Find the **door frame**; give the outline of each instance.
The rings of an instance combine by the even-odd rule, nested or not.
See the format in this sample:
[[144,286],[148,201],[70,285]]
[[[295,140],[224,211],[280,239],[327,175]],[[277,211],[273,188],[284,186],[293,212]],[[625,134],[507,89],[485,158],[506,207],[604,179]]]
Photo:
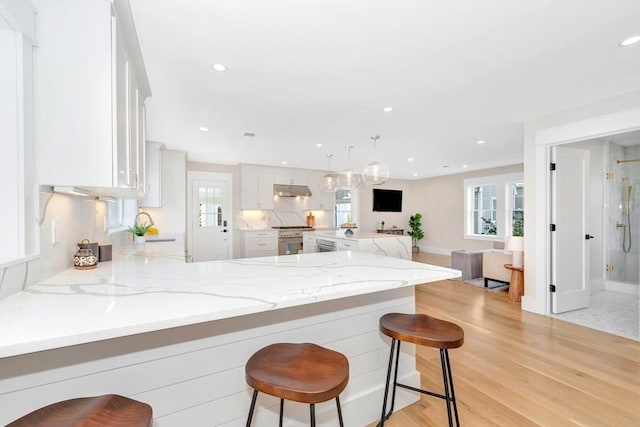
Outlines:
[[227,259],[233,259],[233,249],[234,243],[233,228],[233,219],[235,215],[233,208],[233,178],[231,173],[197,171],[187,170],[187,196],[186,211],[187,219],[186,223],[187,231],[186,235],[187,243],[187,249],[186,262],[192,262],[193,246],[193,240],[191,236],[193,228],[193,180],[223,180],[228,182],[228,193],[230,209],[232,213],[227,221],[228,227],[228,236]]
[[[524,273],[533,280],[525,278],[525,282],[534,284],[530,287],[525,286],[525,295],[522,300],[522,309],[532,312],[549,315],[551,311],[551,293],[549,289],[551,278],[551,238],[549,227],[551,220],[551,187],[549,168],[551,160],[551,146],[572,143],[640,129],[640,108],[632,108],[614,113],[591,117],[587,119],[568,122],[562,125],[533,129],[534,153],[534,206],[533,210],[536,233],[529,233],[525,224],[525,236],[532,235],[529,243],[525,237],[525,265],[535,266],[537,273]],[[525,164],[525,186],[528,172]]]

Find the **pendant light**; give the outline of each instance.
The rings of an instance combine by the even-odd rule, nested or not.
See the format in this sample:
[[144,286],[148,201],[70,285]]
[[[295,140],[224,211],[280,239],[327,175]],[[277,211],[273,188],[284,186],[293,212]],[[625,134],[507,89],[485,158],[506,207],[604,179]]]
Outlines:
[[361,174],[357,173],[351,168],[350,153],[354,147],[350,145],[350,146],[345,147],[348,152],[348,169],[343,171],[338,175],[337,180],[337,187],[340,189],[348,189],[352,190],[356,189],[360,186],[361,180]]
[[329,164],[328,173],[323,176],[321,184],[321,190],[325,192],[330,193],[335,192],[337,188],[337,178],[336,174],[332,171],[331,166],[331,159],[333,156],[333,154],[327,154],[326,156],[328,159]]
[[370,137],[373,141],[374,145],[374,161],[370,163],[363,169],[362,174],[362,178],[363,182],[367,185],[379,185],[384,183],[388,180],[390,175],[388,166],[384,163],[377,160],[377,146],[376,148],[377,140],[381,137],[378,135]]

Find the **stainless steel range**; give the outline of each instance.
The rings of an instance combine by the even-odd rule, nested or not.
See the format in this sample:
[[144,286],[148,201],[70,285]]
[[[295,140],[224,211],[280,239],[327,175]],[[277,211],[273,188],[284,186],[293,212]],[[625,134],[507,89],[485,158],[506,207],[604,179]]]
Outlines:
[[314,231],[314,227],[304,226],[277,226],[272,228],[278,230],[278,255],[285,255],[302,253],[303,247],[303,232],[308,231]]

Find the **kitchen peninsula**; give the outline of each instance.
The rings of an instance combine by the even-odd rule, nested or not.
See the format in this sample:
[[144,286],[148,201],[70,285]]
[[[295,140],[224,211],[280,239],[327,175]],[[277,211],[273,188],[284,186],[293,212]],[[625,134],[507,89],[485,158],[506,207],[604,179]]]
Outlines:
[[[251,395],[244,381],[244,363],[256,349],[274,342],[314,342],[342,352],[350,359],[351,379],[342,397],[346,425],[364,425],[376,419],[382,395],[389,344],[378,333],[378,318],[391,311],[414,312],[414,285],[460,276],[458,271],[369,253],[336,252],[186,264],[169,243],[147,243],[144,250],[133,248],[115,255],[113,262],[101,263],[96,270],[82,271],[70,269],[0,302],[0,421],[2,425],[34,409],[62,399],[116,392],[148,403],[153,407],[155,427],[198,425],[244,426]],[[274,425],[278,411],[278,401],[262,395],[255,425]],[[406,345],[400,376],[416,385],[419,379],[412,347]],[[308,407],[291,404],[286,415],[300,423],[307,422]],[[336,409],[330,404],[318,406],[318,425],[329,425]],[[399,408],[418,399],[413,394],[399,394]]]
[[349,250],[383,255],[407,260],[411,260],[411,240],[410,236],[385,234],[355,231],[350,234],[346,229],[327,230],[308,232],[304,232],[305,248],[311,247],[314,249],[308,252],[334,251]]

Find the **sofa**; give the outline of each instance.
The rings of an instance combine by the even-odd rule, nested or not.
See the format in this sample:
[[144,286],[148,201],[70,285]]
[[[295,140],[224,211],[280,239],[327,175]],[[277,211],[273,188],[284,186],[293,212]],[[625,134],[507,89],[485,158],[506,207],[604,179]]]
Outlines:
[[484,279],[484,286],[488,288],[488,280],[491,280],[505,283],[509,283],[511,279],[511,271],[504,267],[505,264],[510,264],[512,261],[512,253],[502,250],[484,250],[482,254],[482,271]]

